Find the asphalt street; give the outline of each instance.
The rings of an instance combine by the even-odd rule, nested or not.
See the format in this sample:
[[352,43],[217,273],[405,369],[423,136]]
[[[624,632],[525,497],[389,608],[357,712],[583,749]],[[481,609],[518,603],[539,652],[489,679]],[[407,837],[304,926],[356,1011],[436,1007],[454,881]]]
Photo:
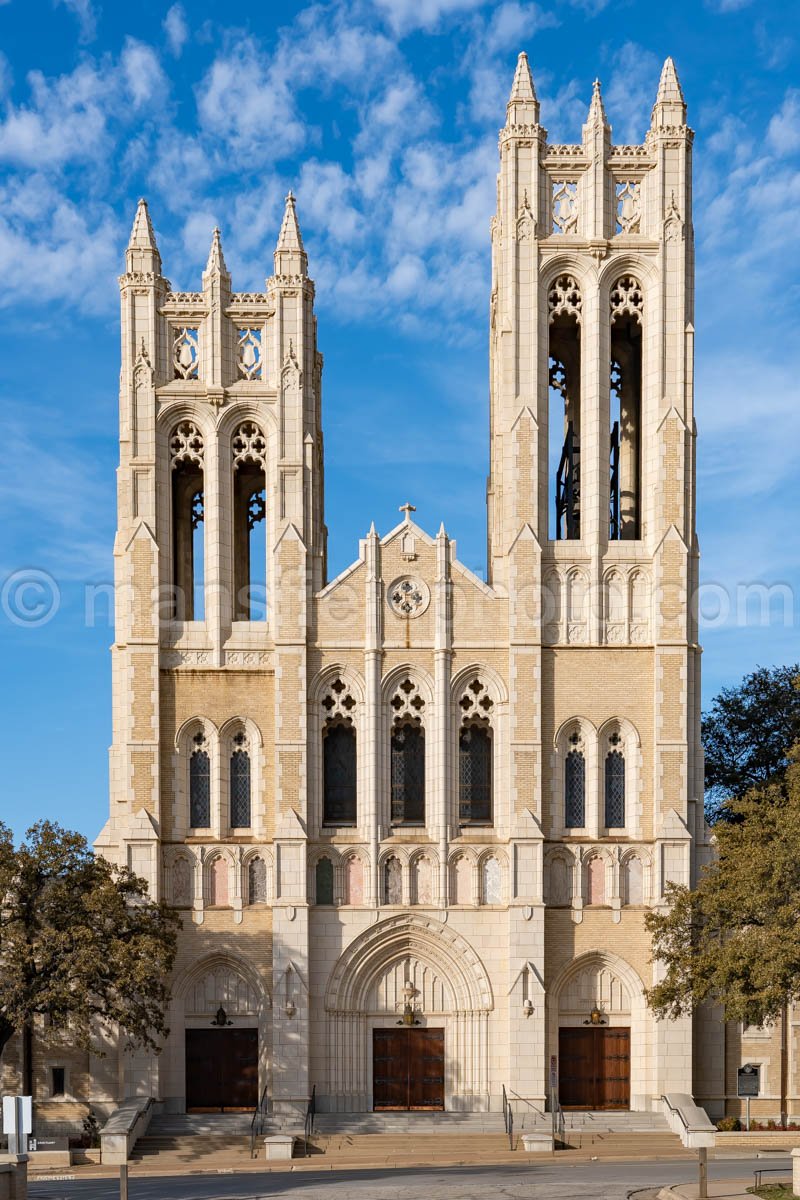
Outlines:
[[[403,1169],[263,1174],[231,1174],[130,1178],[128,1200],[350,1200],[513,1200],[626,1200],[632,1193],[696,1179],[696,1167],[689,1162],[661,1162],[653,1163],[603,1162],[568,1165],[529,1164],[514,1169],[493,1167],[407,1170]],[[32,1181],[29,1185],[29,1200],[119,1200],[119,1183],[114,1180]],[[741,1159],[709,1163],[709,1179],[745,1178],[752,1184],[752,1170],[783,1166],[790,1175],[792,1161],[786,1156],[770,1159]]]

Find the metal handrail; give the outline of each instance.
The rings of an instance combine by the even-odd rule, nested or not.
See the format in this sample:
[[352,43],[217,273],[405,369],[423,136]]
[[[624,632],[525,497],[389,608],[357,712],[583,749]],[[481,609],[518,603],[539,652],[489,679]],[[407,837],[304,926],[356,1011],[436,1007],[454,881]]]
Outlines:
[[762,1184],[762,1175],[768,1173],[778,1173],[787,1175],[791,1175],[791,1168],[781,1167],[783,1168],[763,1168],[754,1171],[754,1188],[760,1188]]
[[250,1157],[254,1158],[255,1142],[257,1136],[264,1134],[264,1121],[266,1109],[265,1102],[267,1095],[267,1085],[263,1090],[260,1098],[252,1114],[250,1131]]
[[309,1156],[310,1152],[309,1147],[309,1141],[310,1137],[314,1132],[314,1127],[316,1112],[316,1087],[315,1084],[312,1088],[306,1111],[304,1126],[304,1134],[305,1156]]

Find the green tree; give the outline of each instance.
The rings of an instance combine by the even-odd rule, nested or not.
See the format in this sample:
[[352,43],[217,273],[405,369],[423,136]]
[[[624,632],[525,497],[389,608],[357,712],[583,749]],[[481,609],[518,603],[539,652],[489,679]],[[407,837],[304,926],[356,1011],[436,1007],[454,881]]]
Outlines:
[[731,817],[730,801],[741,798],[752,788],[757,788],[783,777],[787,769],[789,751],[800,739],[800,664],[767,668],[760,667],[745,677],[738,686],[722,689],[713,702],[709,711],[703,714],[702,737],[705,754],[706,813],[710,822]]
[[669,909],[647,913],[646,923],[652,937],[653,956],[665,967],[664,979],[648,991],[648,1003],[658,1016],[675,1018],[706,1002],[722,1004],[726,1019],[757,1025],[780,1017],[787,1005],[800,998],[800,746],[790,758],[784,777],[729,803],[733,820],[715,825],[716,856],[702,872],[695,890],[668,884],[666,896]]
[[[176,952],[179,918],[163,904],[148,900],[146,881],[94,854],[83,837],[49,822],[34,824],[16,849],[9,828],[0,822],[0,1054],[16,1032],[30,1031],[36,1016],[48,1016],[40,1034],[45,1040],[68,1029],[71,1043],[89,1049],[98,1026],[119,1027],[128,1044],[156,1048],[168,1032],[164,1018],[169,997],[168,980]],[[30,1062],[27,1056],[25,1090],[31,1090]]]

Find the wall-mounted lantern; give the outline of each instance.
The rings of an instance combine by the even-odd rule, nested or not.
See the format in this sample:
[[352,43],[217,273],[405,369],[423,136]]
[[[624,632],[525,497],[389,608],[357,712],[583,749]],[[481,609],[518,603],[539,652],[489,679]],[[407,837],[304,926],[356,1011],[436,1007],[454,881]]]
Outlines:
[[597,1005],[594,1005],[590,1013],[589,1018],[584,1020],[583,1024],[593,1026],[602,1026],[607,1024],[607,1021],[602,1012]]
[[222,1005],[220,1005],[214,1018],[212,1020],[210,1025],[220,1027],[232,1026],[233,1022],[229,1019],[228,1019],[226,1011]]
[[527,1019],[533,1015],[534,1009],[533,1001],[529,998],[526,998],[523,1003],[523,1014]]
[[422,1023],[415,1018],[414,999],[417,993],[416,989],[410,980],[406,980],[403,992],[404,1002],[402,1019],[396,1024],[407,1026],[418,1026]]

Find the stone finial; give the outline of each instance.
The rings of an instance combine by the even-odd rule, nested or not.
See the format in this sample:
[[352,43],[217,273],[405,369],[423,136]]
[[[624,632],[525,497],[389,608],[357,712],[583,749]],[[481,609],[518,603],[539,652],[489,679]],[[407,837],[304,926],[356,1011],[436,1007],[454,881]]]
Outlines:
[[149,212],[147,203],[144,198],[139,198],[127,249],[144,249],[158,252],[154,231]]
[[307,274],[307,260],[296,212],[295,198],[290,189],[286,197],[284,214],[275,252],[275,275],[288,274]]
[[595,79],[593,83],[593,88],[589,111],[586,124],[590,125],[608,127],[608,122],[602,97],[601,84],[599,79]]
[[219,228],[215,227],[213,232],[210,250],[205,270],[206,274],[213,272],[220,274],[228,274],[221,244],[221,237]]
[[126,272],[143,273],[161,276],[161,261],[147,204],[144,199],[140,197],[137,207],[126,252]]
[[539,124],[539,105],[528,61],[527,54],[523,51],[519,55],[507,108],[507,125],[524,124]]
[[651,123],[653,128],[666,127],[685,124],[686,118],[686,106],[684,96],[673,59],[669,56],[664,63],[661,74],[655,103],[652,112],[652,118]]

